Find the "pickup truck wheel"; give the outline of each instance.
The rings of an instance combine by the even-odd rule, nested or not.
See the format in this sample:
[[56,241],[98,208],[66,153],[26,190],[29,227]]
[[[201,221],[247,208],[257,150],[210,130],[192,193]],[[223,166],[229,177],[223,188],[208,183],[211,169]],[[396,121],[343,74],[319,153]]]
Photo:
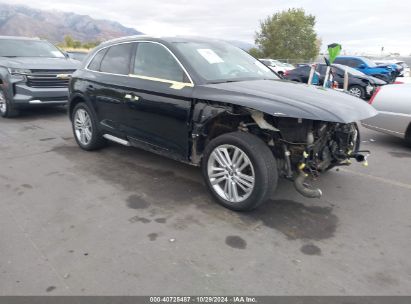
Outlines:
[[365,91],[362,87],[355,85],[354,85],[349,88],[349,92],[354,96],[363,99],[365,98]]
[[98,149],[102,147],[106,144],[106,140],[102,137],[98,129],[97,121],[93,113],[89,107],[84,103],[78,103],[75,107],[72,113],[72,123],[73,133],[76,141],[81,148],[85,150],[94,150]]
[[232,210],[239,211],[244,211],[251,210],[257,207],[269,198],[277,186],[278,176],[277,163],[272,153],[267,144],[257,137],[251,134],[242,132],[234,132],[222,135],[214,139],[206,146],[202,163],[202,169],[204,178],[208,188],[212,195],[221,205]]
[[14,108],[7,99],[2,89],[0,87],[0,115],[5,118],[11,118],[16,116],[19,114],[18,110],[14,109]]

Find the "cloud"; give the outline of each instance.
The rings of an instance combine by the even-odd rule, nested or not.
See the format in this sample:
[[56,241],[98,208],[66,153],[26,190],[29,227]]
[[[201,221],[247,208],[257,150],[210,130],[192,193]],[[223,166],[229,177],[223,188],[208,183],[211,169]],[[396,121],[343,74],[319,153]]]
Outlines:
[[14,3],[24,4],[41,9],[69,11],[82,14],[86,14],[99,19],[111,19],[148,34],[158,35],[162,34],[197,35],[249,42],[253,42],[255,32],[259,26],[259,22],[269,15],[281,10],[294,7],[303,8],[308,12],[316,16],[317,23],[316,29],[323,42],[323,50],[328,43],[337,42],[342,44],[346,51],[351,52],[365,51],[378,53],[383,45],[388,52],[401,52],[407,55],[411,53],[411,41],[409,31],[411,24],[411,1],[363,0],[346,0],[341,2],[322,0],[313,1],[309,0],[212,0],[197,1],[193,0],[176,0],[168,2],[162,0],[138,1],[122,0],[110,1],[90,0],[86,1],[78,0],[14,0]]

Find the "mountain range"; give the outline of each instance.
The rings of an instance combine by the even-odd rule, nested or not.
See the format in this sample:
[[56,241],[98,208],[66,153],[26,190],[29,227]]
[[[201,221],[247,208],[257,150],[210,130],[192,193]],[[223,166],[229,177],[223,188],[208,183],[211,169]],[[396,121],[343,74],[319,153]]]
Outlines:
[[40,10],[20,5],[13,5],[0,3],[0,35],[15,36],[40,37],[47,39],[54,43],[63,41],[65,35],[71,35],[74,39],[82,41],[102,41],[123,36],[143,34],[135,29],[126,27],[117,22],[108,20],[98,20],[86,15],[82,15],[69,12],[51,11]]

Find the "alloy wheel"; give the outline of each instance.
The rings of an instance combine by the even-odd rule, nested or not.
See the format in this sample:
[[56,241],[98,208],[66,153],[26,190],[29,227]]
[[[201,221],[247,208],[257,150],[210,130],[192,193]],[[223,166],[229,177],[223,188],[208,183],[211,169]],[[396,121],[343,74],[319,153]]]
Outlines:
[[3,92],[0,89],[0,112],[4,114],[5,112],[6,114],[7,108],[7,103]]
[[247,154],[238,147],[231,145],[220,145],[214,149],[209,158],[207,165],[207,170],[209,181],[213,189],[221,198],[234,203],[239,203],[247,199],[251,194],[255,185],[255,175],[254,168]]
[[361,90],[359,88],[355,87],[354,87],[349,90],[351,94],[359,98],[361,98],[362,94]]
[[81,144],[85,145],[89,144],[92,138],[92,125],[90,116],[87,111],[81,108],[76,111],[76,112],[74,116],[74,125],[75,133],[77,138]]

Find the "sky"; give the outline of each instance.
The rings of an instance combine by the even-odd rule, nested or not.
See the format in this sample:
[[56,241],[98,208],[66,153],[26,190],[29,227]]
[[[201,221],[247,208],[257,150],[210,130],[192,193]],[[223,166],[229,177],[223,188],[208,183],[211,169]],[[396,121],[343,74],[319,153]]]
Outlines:
[[260,21],[273,13],[290,8],[303,8],[306,12],[316,16],[316,30],[323,43],[322,50],[325,50],[327,45],[334,42],[341,43],[344,51],[350,54],[360,53],[380,54],[383,46],[385,53],[399,52],[403,55],[411,55],[411,0],[346,0],[342,1],[332,0],[180,0],[167,1],[159,0],[117,0],[113,1],[95,0],[12,0],[16,4],[22,4],[41,9],[65,11],[89,15],[94,18],[115,20],[126,26],[131,27],[150,35],[197,35],[253,43],[255,34],[259,27]]

